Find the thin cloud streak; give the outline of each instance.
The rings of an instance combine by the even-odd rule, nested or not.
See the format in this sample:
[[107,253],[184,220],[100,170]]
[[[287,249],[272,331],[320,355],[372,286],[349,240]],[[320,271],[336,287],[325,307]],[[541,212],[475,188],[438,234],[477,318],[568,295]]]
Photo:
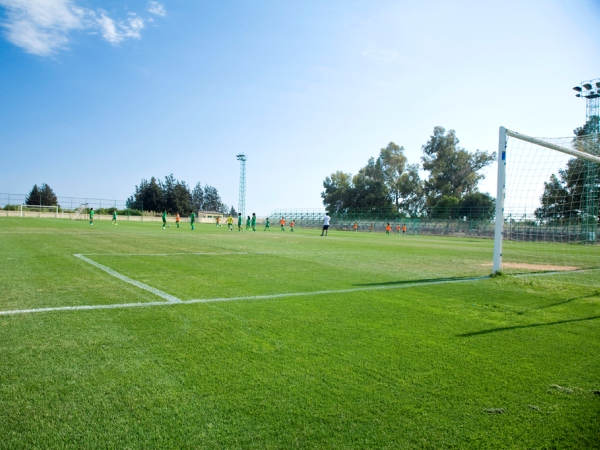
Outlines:
[[[132,12],[126,21],[116,21],[108,15],[106,11],[100,9],[96,11],[76,5],[73,0],[0,0],[0,6],[6,10],[6,18],[0,25],[4,30],[4,36],[8,41],[29,53],[41,56],[50,56],[60,51],[68,48],[70,41],[69,34],[78,30],[99,31],[103,39],[114,45],[118,44],[126,39],[140,39],[147,20]],[[161,16],[166,14],[163,5],[157,2],[151,2],[150,13]]]
[[163,5],[156,1],[151,1],[150,3],[150,7],[148,11],[153,14],[163,17],[166,15],[166,12]]

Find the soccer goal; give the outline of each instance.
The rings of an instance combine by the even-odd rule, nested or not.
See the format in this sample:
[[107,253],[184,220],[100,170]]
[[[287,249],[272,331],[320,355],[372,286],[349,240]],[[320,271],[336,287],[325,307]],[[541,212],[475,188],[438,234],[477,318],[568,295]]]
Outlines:
[[498,177],[496,209],[493,272],[548,275],[545,279],[549,281],[571,282],[600,287],[600,250],[598,230],[600,179],[600,135],[596,134],[569,138],[534,138],[501,127],[499,137]]
[[58,218],[58,206],[45,206],[25,205],[21,204],[19,207],[19,217],[53,217]]

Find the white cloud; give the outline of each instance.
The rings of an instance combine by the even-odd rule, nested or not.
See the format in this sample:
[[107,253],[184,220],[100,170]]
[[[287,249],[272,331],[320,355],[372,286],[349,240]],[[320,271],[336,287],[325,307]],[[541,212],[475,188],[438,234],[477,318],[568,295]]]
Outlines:
[[166,15],[166,12],[163,5],[156,1],[151,1],[150,3],[150,7],[148,11],[153,14],[163,17]]
[[141,38],[141,31],[144,27],[144,22],[141,18],[134,14],[133,14],[128,18],[127,23],[120,22],[116,22],[103,11],[101,11],[100,15],[97,19],[98,26],[100,27],[101,33],[104,39],[113,44],[117,44],[127,38]]
[[[107,41],[115,45],[129,38],[140,39],[142,30],[149,19],[145,19],[132,12],[125,21],[116,21],[103,10],[94,10],[77,6],[74,0],[0,0],[0,6],[6,10],[6,18],[0,25],[4,30],[4,35],[8,41],[30,53],[42,56],[48,56],[68,47],[70,34],[77,30],[85,30],[92,33],[99,31],[101,36]],[[150,13],[161,16],[165,15],[164,7],[159,2],[151,2]]]

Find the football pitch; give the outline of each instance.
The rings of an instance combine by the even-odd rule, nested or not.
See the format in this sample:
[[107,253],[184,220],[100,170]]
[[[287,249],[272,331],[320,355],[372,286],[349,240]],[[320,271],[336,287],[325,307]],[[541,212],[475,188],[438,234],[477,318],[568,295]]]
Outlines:
[[325,238],[316,230],[238,232],[211,225],[162,229],[160,223],[96,221],[92,227],[80,220],[0,218],[0,448],[315,448],[336,449],[359,448],[600,448],[600,290],[578,284],[547,282],[551,275],[534,277],[506,276],[491,278],[492,240],[331,231]]

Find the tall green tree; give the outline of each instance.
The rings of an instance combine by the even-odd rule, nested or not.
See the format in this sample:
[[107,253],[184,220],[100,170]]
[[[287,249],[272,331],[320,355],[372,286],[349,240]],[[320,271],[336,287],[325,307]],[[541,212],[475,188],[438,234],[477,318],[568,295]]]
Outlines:
[[175,203],[174,192],[177,181],[172,173],[165,177],[164,181],[160,182],[159,180],[159,185],[162,191],[163,205],[163,209],[172,214],[178,211],[174,210]]
[[164,205],[164,198],[163,191],[158,181],[155,177],[151,177],[150,181],[142,178],[140,185],[135,187],[134,193],[127,201],[127,207],[134,209],[142,209],[146,211],[152,211],[156,212],[163,211]]
[[385,183],[398,211],[403,198],[403,190],[406,186],[405,180],[401,180],[405,170],[407,162],[407,158],[404,154],[405,148],[398,145],[391,141],[386,147],[380,150],[379,160],[380,160]]
[[207,211],[216,211],[221,212],[226,214],[229,210],[228,206],[223,203],[217,189],[214,187],[207,184],[204,188],[203,196],[204,202],[203,200],[202,210]]
[[202,209],[204,202],[204,190],[200,182],[197,182],[195,186],[192,191],[192,205],[193,209],[197,211]]
[[326,177],[323,183],[324,190],[321,194],[325,208],[332,214],[339,214],[351,207],[352,203],[351,199],[353,187],[352,180],[352,175],[341,171],[336,171],[338,172],[332,173],[330,177]]
[[478,150],[472,153],[459,146],[459,141],[454,130],[447,131],[442,127],[436,126],[429,140],[422,148],[423,154],[422,159],[423,169],[429,172],[429,177],[424,183],[424,192],[427,198],[427,205],[431,207],[443,196],[459,198],[466,194],[475,192],[478,182],[485,177],[478,172],[496,159],[496,154]]
[[390,192],[388,187],[385,182],[385,175],[383,169],[383,164],[381,158],[370,158],[366,166],[360,169],[358,173],[352,178],[351,201],[351,207],[358,209],[366,209],[381,210],[390,209],[391,205]]
[[172,199],[172,203],[170,207],[171,212],[178,213],[187,214],[193,210],[192,203],[192,195],[189,188],[185,182],[181,181],[177,181],[173,188]]
[[45,183],[39,187],[35,184],[32,189],[27,196],[25,202],[28,205],[53,206],[57,206],[58,202],[57,197],[51,187]]
[[398,195],[401,200],[397,205],[397,211],[402,215],[410,217],[418,217],[423,214],[425,206],[425,199],[423,185],[419,173],[419,164],[407,164],[397,183]]
[[495,198],[488,193],[475,192],[464,195],[459,203],[459,217],[470,219],[492,220],[495,215]]

